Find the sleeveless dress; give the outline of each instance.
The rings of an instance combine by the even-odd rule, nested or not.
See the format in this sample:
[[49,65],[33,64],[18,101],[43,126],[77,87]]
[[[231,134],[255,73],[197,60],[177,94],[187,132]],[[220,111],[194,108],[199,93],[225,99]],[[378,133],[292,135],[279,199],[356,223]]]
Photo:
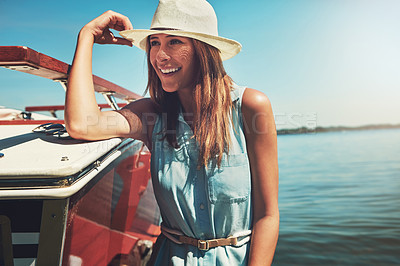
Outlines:
[[[198,239],[207,239],[224,238],[245,231],[251,230],[252,224],[251,191],[251,178],[244,133],[241,109],[242,96],[245,88],[234,85],[230,95],[233,101],[232,118],[230,125],[231,142],[229,154],[223,154],[222,163],[220,168],[211,163],[206,167],[198,169],[197,164],[198,152],[197,145],[190,127],[183,118],[182,111],[179,115],[177,127],[177,141],[180,147],[176,149],[169,145],[166,139],[162,140],[160,132],[162,131],[165,117],[161,115],[157,119],[152,136],[153,146],[151,161],[151,173],[154,190],[161,214],[163,226],[181,232],[187,236]],[[153,251],[152,264],[161,265],[247,265],[250,246],[250,241],[240,246],[223,246],[212,248],[206,251],[200,250],[196,247],[186,244],[177,244],[162,234],[158,238]]]

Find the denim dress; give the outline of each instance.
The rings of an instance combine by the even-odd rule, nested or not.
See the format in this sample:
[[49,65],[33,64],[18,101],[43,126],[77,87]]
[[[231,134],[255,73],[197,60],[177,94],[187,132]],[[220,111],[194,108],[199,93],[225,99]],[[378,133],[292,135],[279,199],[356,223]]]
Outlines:
[[[206,167],[197,168],[198,147],[190,127],[183,118],[183,113],[179,114],[177,129],[177,140],[179,145],[177,149],[170,146],[166,139],[162,140],[160,133],[164,127],[165,119],[161,114],[157,119],[152,136],[153,146],[151,161],[151,172],[155,195],[159,206],[162,218],[162,225],[190,237],[198,239],[206,239],[225,238],[232,235],[251,230],[252,224],[251,191],[251,177],[244,133],[241,109],[242,96],[245,88],[233,85],[231,96],[233,102],[232,119],[230,126],[231,141],[229,155],[223,154],[222,163],[220,169],[212,162]],[[212,248],[206,251],[200,250],[194,246],[186,244],[177,244],[161,233],[154,247],[152,262],[157,265],[247,265],[250,245],[250,241],[238,246],[223,246]]]

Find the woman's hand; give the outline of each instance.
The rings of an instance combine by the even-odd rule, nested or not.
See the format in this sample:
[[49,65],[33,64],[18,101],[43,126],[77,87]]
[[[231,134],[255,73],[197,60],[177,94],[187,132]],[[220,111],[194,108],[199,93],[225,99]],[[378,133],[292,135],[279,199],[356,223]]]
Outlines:
[[104,13],[90,22],[82,28],[80,34],[92,34],[95,43],[104,44],[115,44],[132,46],[132,43],[124,38],[116,37],[114,35],[109,29],[114,29],[118,31],[127,30],[133,29],[132,25],[129,19],[125,16],[110,10]]

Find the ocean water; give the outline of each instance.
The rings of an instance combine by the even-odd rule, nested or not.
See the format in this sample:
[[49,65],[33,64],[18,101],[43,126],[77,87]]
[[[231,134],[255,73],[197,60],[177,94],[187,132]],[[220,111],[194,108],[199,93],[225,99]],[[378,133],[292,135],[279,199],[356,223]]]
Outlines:
[[296,135],[278,135],[278,150],[280,174],[279,205],[280,209],[280,234],[273,265],[400,265],[400,129],[380,130],[354,131]]

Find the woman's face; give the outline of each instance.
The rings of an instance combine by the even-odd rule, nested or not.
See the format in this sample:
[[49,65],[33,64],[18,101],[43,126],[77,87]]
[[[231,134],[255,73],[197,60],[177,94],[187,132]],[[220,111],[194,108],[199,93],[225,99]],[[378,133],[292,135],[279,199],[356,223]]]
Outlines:
[[195,52],[192,39],[184,37],[162,34],[150,35],[150,61],[162,84],[163,89],[167,92],[173,92],[184,89],[184,90],[188,89],[192,90],[194,86],[194,82],[197,69],[197,65],[195,62]]

